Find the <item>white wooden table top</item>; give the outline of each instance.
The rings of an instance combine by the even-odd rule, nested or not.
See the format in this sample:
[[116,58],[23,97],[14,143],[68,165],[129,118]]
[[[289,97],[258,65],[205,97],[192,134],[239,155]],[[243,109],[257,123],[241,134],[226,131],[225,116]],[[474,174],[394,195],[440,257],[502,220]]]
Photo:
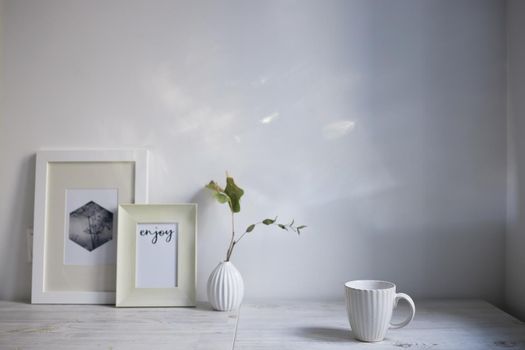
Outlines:
[[[416,317],[407,327],[389,331],[384,341],[377,343],[365,343],[355,340],[350,332],[344,303],[303,303],[269,304],[257,305],[251,304],[242,306],[235,343],[235,349],[365,349],[371,350],[394,349],[456,349],[525,349],[525,324],[484,301],[476,300],[420,301],[416,300]],[[394,320],[398,321],[408,314],[408,309],[404,303],[400,303],[399,308],[395,313]]]
[[[476,300],[416,301],[416,318],[407,328],[389,331],[384,342],[376,343],[364,343],[354,340],[349,329],[344,302],[287,302],[255,304],[251,303],[244,304],[239,312],[214,312],[204,303],[195,308],[149,308],[117,309],[111,306],[81,305],[33,305],[9,302],[0,302],[0,349],[169,349],[370,349],[525,349],[525,324],[485,302]],[[395,317],[401,318],[406,310],[400,310]]]
[[76,349],[102,349],[111,350],[128,349],[146,349],[150,350],[165,349],[180,349],[219,350],[232,348],[238,318],[236,312],[216,312],[206,305],[200,305],[196,308],[116,308],[112,306],[94,305],[35,305],[6,302],[0,302],[0,350],[19,349],[45,349],[49,350]]

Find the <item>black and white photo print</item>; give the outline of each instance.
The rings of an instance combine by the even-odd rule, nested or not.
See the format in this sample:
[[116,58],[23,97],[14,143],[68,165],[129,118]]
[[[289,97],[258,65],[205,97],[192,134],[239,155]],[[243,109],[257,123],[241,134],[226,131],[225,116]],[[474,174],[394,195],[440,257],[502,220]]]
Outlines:
[[99,265],[116,263],[116,221],[118,202],[118,194],[116,189],[68,189],[66,192],[66,223],[64,260],[64,264],[69,265]]
[[113,238],[113,213],[93,201],[90,201],[79,208],[71,212],[69,216],[69,239],[78,244],[89,251],[96,249]]

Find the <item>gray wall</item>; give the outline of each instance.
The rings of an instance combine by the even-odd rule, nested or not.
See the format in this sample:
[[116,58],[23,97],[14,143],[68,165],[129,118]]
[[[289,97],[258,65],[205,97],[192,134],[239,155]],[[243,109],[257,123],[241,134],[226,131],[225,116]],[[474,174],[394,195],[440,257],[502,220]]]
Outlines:
[[2,162],[0,169],[0,299],[28,299],[30,292],[30,264],[26,263],[25,229],[32,225],[35,151],[44,148],[146,147],[152,151],[150,195],[151,202],[199,202],[198,298],[205,299],[204,286],[211,269],[224,257],[228,236],[228,209],[213,202],[200,188],[212,178],[220,180],[228,169],[246,189],[244,208],[237,220],[240,227],[269,216],[292,217],[310,227],[301,236],[261,229],[241,243],[232,259],[245,278],[247,298],[342,298],[342,284],[348,279],[371,278],[394,280],[400,289],[417,297],[479,297],[502,303],[506,208],[505,40],[504,3],[498,0],[310,1],[113,1],[6,0],[3,36],[0,150]]
[[506,299],[507,309],[522,319],[525,319],[525,204],[525,87],[525,2],[510,0],[507,8],[508,24],[508,118],[509,132],[509,189],[508,193],[509,207],[509,222],[506,245]]

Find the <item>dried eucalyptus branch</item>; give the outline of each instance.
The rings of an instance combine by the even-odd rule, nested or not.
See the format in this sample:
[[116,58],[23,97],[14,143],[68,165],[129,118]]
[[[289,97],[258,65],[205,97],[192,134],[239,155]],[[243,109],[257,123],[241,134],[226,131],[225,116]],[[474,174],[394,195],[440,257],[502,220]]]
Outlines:
[[210,181],[205,187],[213,191],[213,195],[220,204],[228,203],[231,213],[231,224],[232,228],[230,241],[226,255],[226,261],[230,261],[231,256],[234,248],[245,235],[253,231],[257,225],[262,224],[268,226],[274,225],[284,230],[294,232],[300,235],[302,229],[308,227],[304,225],[296,226],[294,219],[288,224],[277,223],[277,217],[274,219],[267,219],[248,226],[243,234],[236,239],[235,230],[235,219],[234,214],[240,212],[240,200],[244,193],[244,190],[237,186],[233,178],[226,173],[226,186],[224,189],[214,181]]
[[239,238],[233,241],[230,248],[227,253],[227,261],[229,261],[233,252],[233,249],[246,234],[252,232],[258,225],[263,224],[267,226],[271,226],[273,225],[277,226],[282,229],[287,231],[290,230],[300,235],[300,231],[308,226],[302,225],[298,226],[294,225],[295,220],[288,224],[277,223],[277,217],[274,219],[266,219],[260,222],[255,223],[248,226],[243,234],[239,236]]

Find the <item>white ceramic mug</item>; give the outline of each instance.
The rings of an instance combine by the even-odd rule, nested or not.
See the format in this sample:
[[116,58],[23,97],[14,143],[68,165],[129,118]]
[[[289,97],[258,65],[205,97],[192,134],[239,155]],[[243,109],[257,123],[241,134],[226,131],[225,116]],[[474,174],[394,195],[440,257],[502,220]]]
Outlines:
[[[369,342],[383,341],[388,328],[401,328],[409,324],[412,320],[415,314],[415,305],[411,297],[403,293],[396,293],[396,285],[390,282],[374,280],[356,280],[345,283],[346,304],[349,321],[354,336],[359,340]],[[400,323],[392,324],[391,321],[393,311],[400,299],[406,300],[410,307],[410,313],[409,317]]]

